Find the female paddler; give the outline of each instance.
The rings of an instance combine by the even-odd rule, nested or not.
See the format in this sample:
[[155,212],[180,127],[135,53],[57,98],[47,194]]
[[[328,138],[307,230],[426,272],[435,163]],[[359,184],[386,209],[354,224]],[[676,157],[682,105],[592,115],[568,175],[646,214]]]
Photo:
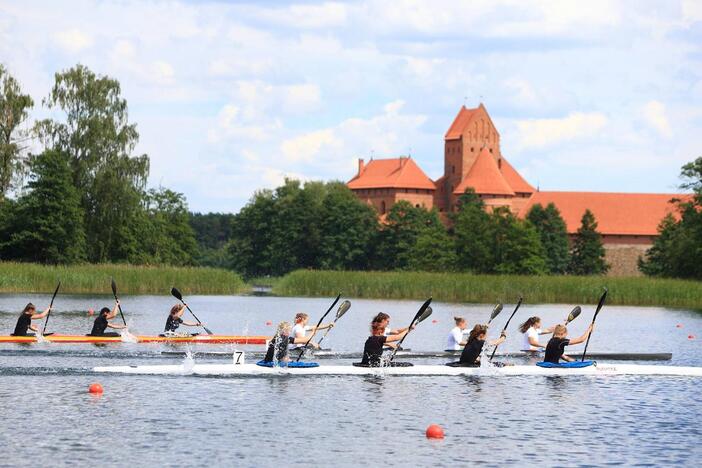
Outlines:
[[570,362],[574,361],[574,359],[564,354],[566,346],[576,345],[585,342],[594,328],[594,324],[591,323],[583,335],[574,339],[568,339],[567,336],[568,331],[566,326],[560,324],[555,326],[553,336],[549,341],[546,347],[544,361],[556,364],[560,363],[560,359]]
[[36,313],[36,308],[33,303],[28,303],[25,307],[17,321],[13,336],[35,336],[27,332],[30,330],[37,332],[38,331],[37,327],[32,325],[30,321],[42,319],[48,314],[52,307],[48,307],[42,313]]
[[455,326],[450,332],[448,336],[446,350],[461,350],[465,346],[467,341],[465,340],[464,335],[465,329],[467,328],[467,324],[466,320],[462,317],[454,317]]
[[183,304],[175,304],[171,309],[166,321],[164,332],[168,334],[173,334],[177,332],[177,330],[181,324],[187,326],[202,326],[202,323],[198,322],[191,322],[185,321],[181,318],[187,307]]
[[[325,324],[318,326],[308,326],[309,317],[308,314],[300,312],[295,315],[295,325],[293,326],[291,335],[295,338],[294,345],[303,344],[303,345],[309,341],[312,335],[307,335],[307,332],[315,333],[319,330],[329,329],[334,327],[334,323]],[[310,341],[309,346],[315,349],[319,349],[319,344]]]
[[111,312],[108,307],[103,307],[94,322],[93,327],[90,333],[90,336],[108,336],[115,337],[120,335],[116,332],[105,332],[106,328],[117,329],[123,329],[128,328],[124,325],[115,324],[108,322],[117,316],[119,304],[117,299]]
[[389,326],[390,316],[384,313],[380,313],[372,320],[370,329],[371,334],[365,342],[361,366],[376,367],[382,366],[382,356],[384,345],[393,346],[392,343],[399,341],[407,334],[410,329],[409,327],[395,330],[390,330],[392,334],[386,335],[386,330]]
[[[304,345],[308,340],[308,338],[295,338],[291,333],[291,326],[289,322],[285,321],[279,323],[275,334],[269,342],[266,354],[262,362],[271,364],[278,363],[285,363],[289,362],[289,345],[296,344]],[[310,346],[317,345],[310,342]]]
[[[470,333],[465,347],[457,364],[452,364],[462,367],[476,367],[480,366],[480,356],[486,341],[487,333],[488,329],[487,325],[482,324],[478,324],[473,327]],[[495,346],[500,344],[506,340],[506,335],[504,331],[502,331],[500,337],[488,343],[493,346]],[[493,364],[498,365],[498,363]]]
[[541,318],[537,316],[532,316],[519,326],[519,331],[522,333],[523,339],[521,350],[527,352],[533,352],[540,351],[547,346],[542,344],[540,344],[538,336],[553,333],[556,325],[550,327],[545,329],[541,329]]

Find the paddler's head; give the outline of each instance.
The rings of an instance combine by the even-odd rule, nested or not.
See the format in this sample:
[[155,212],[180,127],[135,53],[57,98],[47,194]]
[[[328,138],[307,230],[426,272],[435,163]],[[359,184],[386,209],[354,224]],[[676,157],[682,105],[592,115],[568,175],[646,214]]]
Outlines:
[[533,317],[528,318],[525,322],[520,325],[519,329],[521,333],[525,333],[532,327],[536,329],[542,328],[541,327],[541,321],[540,317],[536,316],[531,316]]
[[309,319],[309,318],[308,314],[304,313],[300,312],[302,313],[297,313],[295,317],[295,323],[298,324],[306,325]]
[[175,317],[176,316],[181,312],[184,307],[180,304],[176,304],[171,308],[170,313],[170,315]]
[[24,314],[32,314],[36,311],[36,307],[32,303],[28,303],[25,307],[23,311]]
[[386,327],[382,322],[375,322],[375,321],[371,323],[371,334],[374,336],[380,336],[384,335]]
[[289,322],[285,321],[279,323],[277,329],[276,334],[279,336],[287,336],[290,334],[291,330],[291,326]]
[[469,337],[468,342],[476,339],[481,340],[486,340],[487,329],[488,329],[487,325],[481,324],[476,324],[471,331]]
[[567,328],[565,325],[559,324],[560,325],[556,325],[556,326],[553,333],[553,337],[558,338],[565,338],[567,335]]
[[105,316],[109,314],[110,313],[110,309],[106,307],[103,307],[100,311],[100,315],[103,316]]
[[390,321],[390,317],[388,314],[380,312],[373,318],[372,323],[372,327],[375,323],[379,324],[384,328],[385,328],[389,325]]
[[467,327],[467,323],[465,319],[462,317],[455,316],[454,319],[456,325],[459,329],[463,330]]

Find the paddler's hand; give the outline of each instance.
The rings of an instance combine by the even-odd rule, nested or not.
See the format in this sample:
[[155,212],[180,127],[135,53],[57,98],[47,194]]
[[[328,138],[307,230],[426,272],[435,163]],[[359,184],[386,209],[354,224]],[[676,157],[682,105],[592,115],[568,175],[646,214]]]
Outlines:
[[505,331],[502,331],[500,335],[501,338],[506,338],[507,336]]
[[196,326],[200,326],[200,327],[204,326],[204,324],[200,322],[198,322]]

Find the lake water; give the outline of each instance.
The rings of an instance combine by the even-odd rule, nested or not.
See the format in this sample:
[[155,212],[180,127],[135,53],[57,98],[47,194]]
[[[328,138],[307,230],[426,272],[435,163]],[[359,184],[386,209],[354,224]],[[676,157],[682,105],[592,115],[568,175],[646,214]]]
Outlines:
[[[234,345],[189,347],[156,344],[68,345],[46,343],[32,345],[0,344],[0,466],[23,466],[84,464],[162,466],[358,466],[452,466],[478,463],[490,466],[561,465],[697,465],[702,452],[702,399],[699,379],[662,377],[405,377],[215,378],[184,376],[99,375],[91,372],[93,366],[177,363],[179,358],[164,356],[162,350],[232,350]],[[605,306],[590,344],[591,351],[673,352],[673,361],[660,364],[702,366],[702,315],[694,311]],[[272,334],[268,321],[292,320],[295,312],[307,311],[315,324],[332,299],[201,296],[186,298],[199,317],[217,334]],[[324,342],[337,351],[361,351],[371,317],[380,310],[391,314],[393,327],[406,327],[422,301],[351,300],[353,305]],[[455,315],[462,315],[471,323],[486,321],[493,306],[433,303],[434,314],[407,338],[404,347],[428,351],[442,350]],[[85,311],[113,305],[109,296],[58,296],[47,331],[82,334],[89,332],[93,321]],[[123,308],[133,333],[156,334],[161,331],[174,298],[160,296],[122,297]],[[530,315],[540,315],[547,325],[564,319],[573,305],[524,305],[513,321],[503,351],[516,351],[521,347],[516,325]],[[9,334],[23,305],[32,300],[41,310],[51,297],[0,295],[0,331]],[[582,334],[595,308],[586,305],[580,318],[570,325],[571,336]],[[441,424],[447,435],[443,441],[428,441],[423,433],[430,423]],[[97,380],[105,387],[105,394],[96,398],[86,392],[88,385]],[[506,305],[493,330],[496,335],[514,306]],[[443,363],[445,359],[415,359],[415,363]],[[351,364],[349,360],[326,360],[322,363]],[[196,358],[197,362],[223,362],[215,358]]]

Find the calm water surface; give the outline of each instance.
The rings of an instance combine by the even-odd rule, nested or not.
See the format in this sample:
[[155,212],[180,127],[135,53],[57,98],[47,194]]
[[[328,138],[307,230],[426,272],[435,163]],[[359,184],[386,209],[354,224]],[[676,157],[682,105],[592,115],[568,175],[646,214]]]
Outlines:
[[[165,376],[93,375],[92,366],[175,363],[179,360],[160,353],[169,350],[231,350],[229,345],[199,347],[123,344],[103,346],[46,344],[30,345],[0,344],[0,466],[61,466],[71,464],[194,466],[218,465],[239,466],[349,466],[358,465],[451,466],[480,463],[493,466],[558,465],[699,465],[702,406],[698,379],[662,377],[557,378],[533,377],[399,377],[221,378]],[[589,347],[594,351],[673,352],[672,364],[702,366],[701,342],[687,335],[702,336],[702,315],[691,311],[654,308],[606,307],[598,318],[598,327]],[[291,320],[296,311],[308,311],[314,323],[332,301],[325,298],[189,297],[189,304],[214,332],[225,334],[271,334],[267,321]],[[361,351],[370,319],[378,310],[390,313],[393,326],[406,326],[421,302],[352,300],[353,306],[324,343],[340,351]],[[470,323],[486,321],[492,306],[433,304],[434,315],[407,338],[405,347],[429,351],[442,350],[454,315],[464,315]],[[49,331],[85,334],[93,324],[85,311],[111,305],[109,296],[59,296],[49,323]],[[174,298],[155,296],[123,297],[123,307],[133,333],[154,334],[160,332]],[[517,322],[538,313],[546,324],[562,320],[573,305],[524,306],[514,320],[509,340],[500,349],[518,351]],[[29,299],[42,309],[50,297],[0,295],[0,329],[4,335],[12,330],[18,314]],[[431,422],[444,426],[446,439],[436,442],[425,440],[424,431]],[[571,334],[581,334],[594,312],[591,305],[571,327]],[[106,392],[95,398],[86,393],[87,385],[100,380]],[[503,325],[512,309],[507,304],[494,332]],[[415,363],[440,363],[444,360],[419,360]],[[198,362],[223,361],[199,357]],[[347,365],[352,361],[323,361]]]

